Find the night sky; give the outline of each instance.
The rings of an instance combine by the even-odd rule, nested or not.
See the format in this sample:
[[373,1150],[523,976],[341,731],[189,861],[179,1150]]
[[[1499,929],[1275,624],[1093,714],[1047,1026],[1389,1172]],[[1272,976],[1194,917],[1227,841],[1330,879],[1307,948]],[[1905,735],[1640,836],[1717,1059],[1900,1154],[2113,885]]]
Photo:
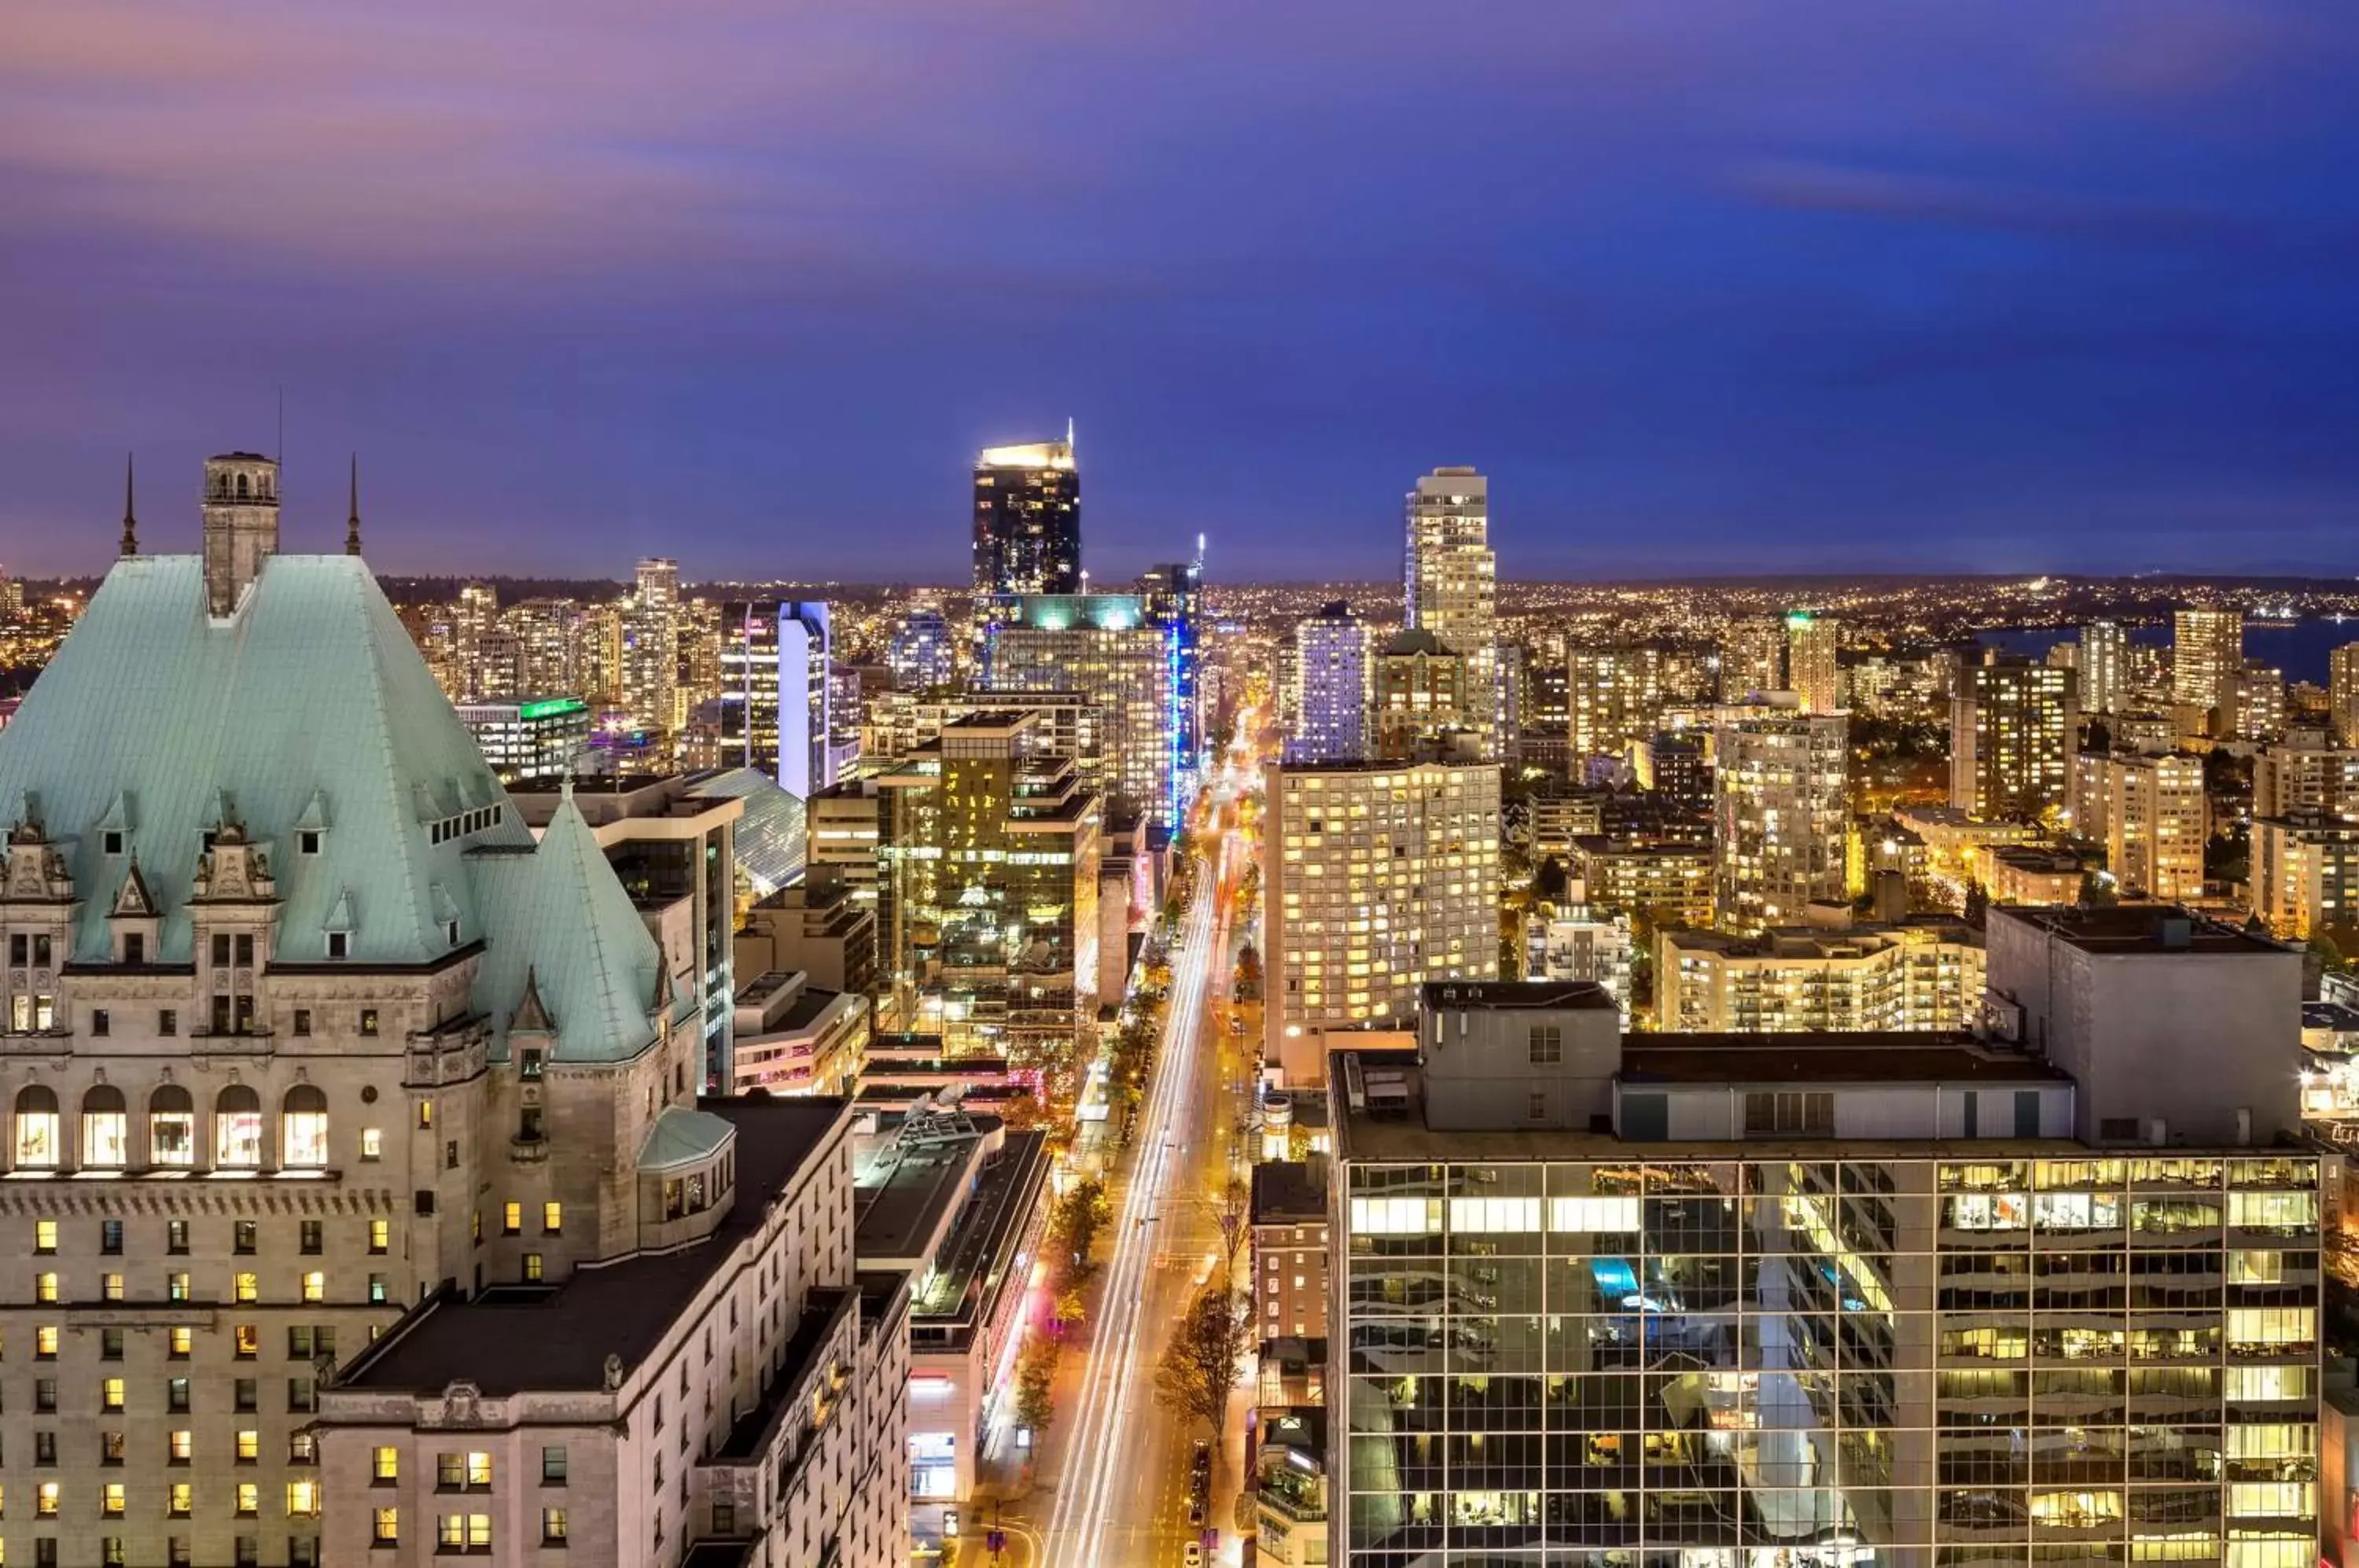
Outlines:
[[2359,570],[2359,5],[2252,1],[1365,0],[962,0],[305,4],[27,0],[0,8],[0,552],[13,572],[95,571],[114,549],[124,450],[138,449],[148,547],[194,549],[198,463],[206,451],[270,446],[285,387],[290,550],[339,548],[345,452],[361,451],[371,561],[381,569],[625,575],[640,552],[676,554],[690,576],[958,580],[964,573],[972,450],[1079,428],[1088,562],[1109,583],[1208,532],[1214,577],[1384,577],[1397,569],[1400,494],[1433,463],[1483,466],[1506,577],[1843,570]]

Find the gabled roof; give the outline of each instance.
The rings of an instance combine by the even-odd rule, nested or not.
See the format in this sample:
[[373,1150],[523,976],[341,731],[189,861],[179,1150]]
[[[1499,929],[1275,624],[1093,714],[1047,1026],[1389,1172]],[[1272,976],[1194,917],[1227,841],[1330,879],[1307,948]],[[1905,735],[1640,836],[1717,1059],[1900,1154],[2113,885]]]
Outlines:
[[[341,556],[273,555],[235,615],[211,619],[199,556],[139,556],[118,561],[0,737],[0,801],[37,798],[46,830],[65,856],[82,901],[72,943],[76,959],[99,960],[108,952],[106,920],[132,854],[163,914],[156,960],[184,963],[193,956],[187,899],[206,830],[219,826],[230,802],[248,835],[266,850],[281,899],[279,953],[290,959],[323,956],[328,913],[352,889],[351,959],[356,964],[430,962],[451,948],[430,906],[430,887],[464,887],[464,857],[472,844],[529,843],[529,833],[511,808],[494,825],[437,843],[413,803],[422,794],[482,808],[505,797],[361,559]],[[316,855],[298,855],[295,830],[331,822]],[[462,942],[484,934],[478,912],[461,904]],[[105,856],[102,827],[125,833],[124,857]]]
[[505,1054],[512,1017],[522,1009],[529,984],[556,1035],[553,1061],[614,1062],[630,1060],[652,1044],[658,1033],[650,1005],[661,984],[675,1022],[694,1007],[670,993],[660,952],[569,793],[560,801],[538,844],[522,849],[488,850],[472,858],[475,892],[486,926],[494,934],[476,974],[473,1004],[495,1021],[498,1052]]

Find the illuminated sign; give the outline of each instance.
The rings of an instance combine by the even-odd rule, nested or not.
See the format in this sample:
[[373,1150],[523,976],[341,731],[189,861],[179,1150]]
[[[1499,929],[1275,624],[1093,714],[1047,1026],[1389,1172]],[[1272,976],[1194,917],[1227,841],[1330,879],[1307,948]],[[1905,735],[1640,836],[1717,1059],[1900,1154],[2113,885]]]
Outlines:
[[564,698],[519,704],[518,718],[527,720],[587,711],[587,703],[581,699]]

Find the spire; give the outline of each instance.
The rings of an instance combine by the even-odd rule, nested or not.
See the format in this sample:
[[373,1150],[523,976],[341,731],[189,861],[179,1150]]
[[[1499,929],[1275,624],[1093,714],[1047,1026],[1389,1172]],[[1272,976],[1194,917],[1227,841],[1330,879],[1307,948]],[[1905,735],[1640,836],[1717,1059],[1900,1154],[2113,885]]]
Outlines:
[[355,452],[351,459],[350,487],[350,504],[345,547],[345,554],[357,557],[361,554],[360,517],[358,507],[357,474],[357,457]]
[[126,454],[125,506],[119,552],[122,557],[128,558],[137,555],[136,512],[134,501],[135,479],[135,458],[133,454]]

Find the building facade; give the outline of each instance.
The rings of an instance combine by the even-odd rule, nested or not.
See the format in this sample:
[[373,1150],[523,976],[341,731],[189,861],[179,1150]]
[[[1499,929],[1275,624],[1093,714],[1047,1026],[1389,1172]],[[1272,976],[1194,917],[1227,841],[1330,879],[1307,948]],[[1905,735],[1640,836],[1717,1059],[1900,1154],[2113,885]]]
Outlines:
[[1366,734],[1374,670],[1369,627],[1340,599],[1297,624],[1293,633],[1291,670],[1294,685],[1288,705],[1291,717],[1283,754],[1290,763],[1355,760],[1370,756]]
[[2186,755],[2150,756],[2082,753],[2076,764],[2073,823],[2076,833],[2105,844],[2108,870],[2119,889],[2164,900],[2200,897],[2204,882],[2203,850],[2209,835],[2209,806],[2201,758]]
[[1654,1027],[1659,1031],[1959,1030],[1975,1022],[1982,1007],[1984,971],[1982,945],[1974,932],[1962,926],[1934,922],[1858,927],[1838,931],[1777,930],[1755,938],[1736,938],[1712,932],[1664,931],[1657,938]]
[[1166,829],[1176,824],[1193,789],[1199,722],[1185,676],[1196,657],[1197,625],[1191,617],[1159,620],[1145,594],[1093,594],[1008,596],[990,602],[984,689],[1006,706],[1037,693],[1082,695],[1099,708],[1096,733],[1108,800],[1146,812]]
[[1264,855],[1266,1056],[1277,1061],[1283,1039],[1397,1022],[1413,1013],[1417,987],[1430,978],[1495,976],[1499,956],[1499,771],[1496,764],[1334,764],[1281,766],[1269,773]]
[[2072,758],[2077,753],[2079,712],[2076,671],[2040,662],[2003,657],[1992,650],[1979,662],[1962,668],[1951,702],[1951,805],[1977,818],[2034,822],[2059,817],[2071,805]]
[[1842,628],[1834,617],[1822,612],[1796,610],[1786,616],[1788,687],[1799,698],[1802,713],[1815,714],[1833,713],[1843,710],[1838,657]]
[[511,700],[470,702],[461,705],[457,711],[503,785],[559,779],[571,773],[590,747],[591,718],[588,704],[579,697],[546,696]]
[[1715,729],[1714,924],[1723,931],[1747,932],[1798,921],[1811,902],[1844,898],[1848,763],[1847,722],[1843,714],[1811,715],[1773,709],[1729,709]]
[[2128,706],[2130,683],[2129,644],[2125,629],[2118,622],[2100,621],[2085,625],[2080,629],[2078,664],[2080,705],[2084,713],[2107,715]]

